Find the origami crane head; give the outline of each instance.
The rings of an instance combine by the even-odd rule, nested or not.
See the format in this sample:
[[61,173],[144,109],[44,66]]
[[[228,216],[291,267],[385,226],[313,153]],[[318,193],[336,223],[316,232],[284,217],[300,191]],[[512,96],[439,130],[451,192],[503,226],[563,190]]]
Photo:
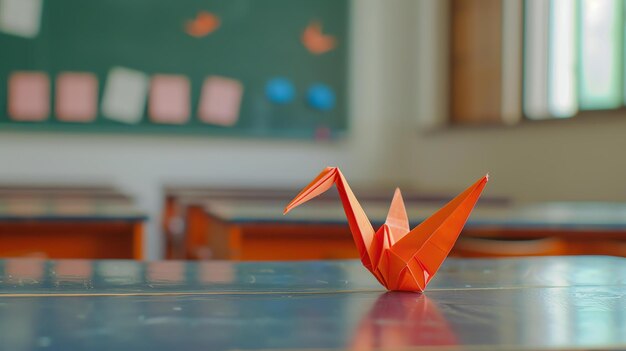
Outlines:
[[396,189],[385,224],[375,231],[340,170],[335,167],[327,167],[286,206],[284,214],[303,203],[323,193],[336,184],[349,225],[363,265],[389,290],[423,292],[451,250],[488,180],[487,174],[452,200],[434,214],[412,230],[409,227],[408,218],[400,190]]

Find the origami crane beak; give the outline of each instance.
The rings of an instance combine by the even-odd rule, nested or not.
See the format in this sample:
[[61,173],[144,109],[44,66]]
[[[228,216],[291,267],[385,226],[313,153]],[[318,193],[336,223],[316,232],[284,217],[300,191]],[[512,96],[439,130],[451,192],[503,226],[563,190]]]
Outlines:
[[285,208],[283,214],[286,214],[294,208],[327,191],[333,184],[337,175],[338,171],[336,167],[326,167],[320,174],[297,195]]

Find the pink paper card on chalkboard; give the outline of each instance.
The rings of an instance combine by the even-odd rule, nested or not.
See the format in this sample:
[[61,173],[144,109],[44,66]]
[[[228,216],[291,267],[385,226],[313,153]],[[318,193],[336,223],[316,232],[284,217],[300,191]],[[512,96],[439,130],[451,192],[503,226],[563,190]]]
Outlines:
[[16,121],[42,121],[48,118],[50,111],[50,83],[48,75],[42,72],[15,72],[10,75],[8,83],[8,113],[10,118]]
[[151,121],[156,123],[175,124],[183,124],[188,121],[190,114],[190,83],[187,77],[180,75],[172,75],[158,74],[153,77],[151,81],[148,110]]
[[91,122],[96,118],[97,112],[98,86],[98,81],[96,76],[92,73],[78,72],[66,72],[58,75],[56,82],[56,97],[55,112],[58,119],[62,121],[71,122]]
[[224,126],[232,126],[237,122],[243,93],[243,85],[238,81],[233,79],[222,77],[213,76],[207,78],[204,83],[202,88],[200,104],[198,114],[201,120],[206,123]]

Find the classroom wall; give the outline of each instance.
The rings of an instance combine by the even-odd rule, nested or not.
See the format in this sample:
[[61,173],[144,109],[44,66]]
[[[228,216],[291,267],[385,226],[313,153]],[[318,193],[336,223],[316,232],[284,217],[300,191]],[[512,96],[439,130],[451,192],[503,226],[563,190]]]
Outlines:
[[[471,127],[451,129],[435,127],[447,114],[446,86],[447,78],[446,42],[448,35],[445,29],[448,18],[446,11],[446,1],[434,0],[419,0],[417,4],[415,27],[417,59],[416,76],[417,96],[414,107],[415,124],[425,126],[415,133],[413,150],[408,161],[412,166],[413,183],[417,186],[430,189],[459,189],[488,171],[491,176],[486,193],[507,195],[519,200],[609,200],[624,201],[626,197],[626,165],[623,154],[626,149],[626,118],[619,116],[613,118],[595,115],[569,120],[528,122],[521,125],[505,127]],[[408,10],[412,7],[402,3]]]
[[447,76],[445,0],[354,0],[353,5],[350,82],[351,131],[345,139],[328,143],[303,141],[132,135],[31,133],[0,132],[0,182],[49,182],[114,183],[137,197],[140,207],[150,215],[146,245],[149,259],[160,258],[162,246],[159,224],[163,184],[260,185],[304,185],[325,165],[339,165],[352,183],[361,183],[410,186],[434,191],[460,190],[487,171],[492,175],[486,194],[506,195],[521,199],[576,199],[623,200],[626,192],[626,166],[621,155],[626,148],[626,119],[594,119],[528,123],[521,126],[453,129],[431,128],[446,115]]
[[350,117],[351,133],[343,140],[327,143],[303,141],[136,135],[32,133],[0,132],[0,182],[109,183],[119,186],[136,197],[141,208],[150,215],[146,245],[149,259],[161,258],[162,245],[159,224],[163,184],[258,185],[306,185],[325,165],[339,165],[349,180],[356,183],[407,183],[410,165],[406,163],[408,149],[399,147],[405,138],[399,137],[407,133],[405,120],[411,117],[397,103],[408,90],[411,80],[405,79],[402,65],[409,59],[392,54],[402,49],[404,28],[394,24],[397,7],[377,0],[359,0],[353,2],[350,85],[351,113]]

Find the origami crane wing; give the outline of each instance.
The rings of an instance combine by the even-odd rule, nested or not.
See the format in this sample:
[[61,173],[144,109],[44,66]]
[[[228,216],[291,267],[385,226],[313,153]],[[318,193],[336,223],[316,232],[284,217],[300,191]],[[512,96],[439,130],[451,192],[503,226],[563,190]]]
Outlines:
[[412,230],[395,244],[391,250],[404,261],[415,259],[424,270],[426,284],[432,278],[451,250],[474,207],[488,180],[488,175],[486,175]]
[[376,233],[339,168],[327,167],[285,207],[285,214],[295,207],[327,191],[332,185],[336,184],[349,225],[363,264],[388,290],[423,291],[449,253],[459,235],[488,180],[488,176],[483,177],[452,200],[442,208],[415,228],[410,231],[408,218],[400,190],[396,189],[385,224]]
[[[414,291],[424,291],[426,287],[450,252],[466,222],[488,180],[488,176],[484,176],[415,228],[403,236],[387,248],[383,247],[380,261],[376,262],[375,267],[384,277],[386,283],[385,287],[391,290]],[[391,235],[386,233],[395,230],[386,223],[380,229],[384,235]],[[392,208],[398,205],[392,204]]]

